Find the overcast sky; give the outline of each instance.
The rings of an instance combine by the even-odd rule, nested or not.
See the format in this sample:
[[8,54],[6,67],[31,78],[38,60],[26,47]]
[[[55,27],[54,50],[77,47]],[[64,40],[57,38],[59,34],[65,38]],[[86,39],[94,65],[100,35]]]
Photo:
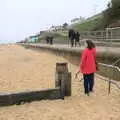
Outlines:
[[107,5],[110,0],[0,0],[0,42],[9,41],[9,42],[14,41],[18,41],[23,39],[28,36],[38,32],[42,30],[46,29],[52,25],[60,25],[64,23],[65,22],[70,22],[70,20],[76,17],[82,16],[86,18],[91,16],[95,14],[100,12],[106,8],[107,8]]

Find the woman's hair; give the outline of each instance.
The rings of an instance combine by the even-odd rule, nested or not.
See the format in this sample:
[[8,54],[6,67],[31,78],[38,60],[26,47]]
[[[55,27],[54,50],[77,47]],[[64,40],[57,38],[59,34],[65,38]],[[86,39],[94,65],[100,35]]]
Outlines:
[[95,44],[91,41],[93,40],[86,40],[88,50],[89,49],[95,48]]

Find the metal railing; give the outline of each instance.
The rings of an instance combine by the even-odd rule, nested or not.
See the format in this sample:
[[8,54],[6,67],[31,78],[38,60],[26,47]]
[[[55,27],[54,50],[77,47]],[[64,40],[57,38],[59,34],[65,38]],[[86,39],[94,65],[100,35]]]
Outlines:
[[[100,75],[96,74],[96,78],[97,77],[100,79],[108,82],[108,94],[110,94],[111,90],[111,84],[115,85],[119,90],[120,88],[120,84],[119,84],[114,80],[112,80],[112,79],[108,77],[109,78],[101,77]],[[117,70],[119,72],[120,72],[120,68],[116,66],[102,63],[98,63],[98,64],[108,68],[111,68]],[[84,79],[82,78],[79,80],[82,81]]]
[[[119,90],[120,88],[120,84],[118,84],[115,80],[111,80],[113,79],[109,77],[110,78],[103,78],[98,75],[96,76],[99,77],[99,78],[108,82],[108,94],[110,94],[111,90],[111,84],[114,84]],[[98,65],[101,65],[108,68],[112,68],[114,70],[118,70],[116,71],[120,72],[120,68],[118,66],[107,64],[102,63],[98,63]]]
[[120,68],[118,66],[110,65],[110,64],[98,63],[98,64],[103,66],[106,67],[115,69],[120,72]]
[[[96,75],[97,77],[102,80],[109,82],[113,84],[119,89],[120,89],[120,83],[119,85],[116,81],[112,80],[109,80],[109,78],[104,78],[97,74]],[[109,94],[110,92],[110,83],[108,87],[109,88],[108,91]]]

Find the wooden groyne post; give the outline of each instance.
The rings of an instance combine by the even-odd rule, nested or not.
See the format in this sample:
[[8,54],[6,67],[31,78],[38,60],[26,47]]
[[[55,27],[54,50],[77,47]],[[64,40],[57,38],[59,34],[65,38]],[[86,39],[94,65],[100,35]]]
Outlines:
[[56,63],[56,67],[55,78],[55,87],[60,87],[61,93],[60,91],[61,95],[61,98],[64,99],[64,96],[71,96],[71,74],[72,73],[68,72],[68,68],[67,63]]

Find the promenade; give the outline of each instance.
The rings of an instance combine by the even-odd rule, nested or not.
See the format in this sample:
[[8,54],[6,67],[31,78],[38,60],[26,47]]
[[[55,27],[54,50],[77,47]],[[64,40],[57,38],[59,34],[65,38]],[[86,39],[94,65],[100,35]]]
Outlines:
[[[42,44],[36,43],[38,44],[33,43],[29,43],[29,45],[31,45],[39,47],[50,48],[62,50],[72,51],[81,52],[81,50],[82,50],[86,47],[82,46],[72,47],[70,45],[64,44],[56,44],[50,45],[46,44]],[[96,49],[98,53],[102,52],[100,53],[107,53],[105,52],[115,55],[120,55],[120,47],[110,46],[111,47],[107,46],[96,46]]]

